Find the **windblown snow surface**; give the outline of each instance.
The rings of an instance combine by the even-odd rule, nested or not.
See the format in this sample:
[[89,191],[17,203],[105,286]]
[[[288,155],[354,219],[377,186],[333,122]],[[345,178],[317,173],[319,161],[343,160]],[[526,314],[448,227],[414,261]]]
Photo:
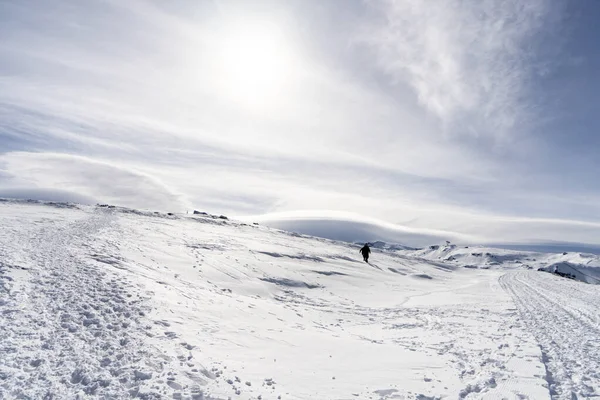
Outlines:
[[374,249],[370,265],[362,262],[356,245],[303,236],[207,216],[166,215],[125,209],[4,201],[0,205],[0,399],[372,399],[575,399],[600,397],[600,286],[564,278],[536,269],[566,262],[593,277],[598,260],[584,255],[550,255],[453,246],[397,251]]

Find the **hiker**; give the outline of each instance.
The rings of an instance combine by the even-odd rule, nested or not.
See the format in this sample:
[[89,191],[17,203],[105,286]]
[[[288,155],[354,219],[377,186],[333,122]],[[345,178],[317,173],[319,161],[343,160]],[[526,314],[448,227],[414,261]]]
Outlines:
[[360,250],[360,251],[363,256],[364,261],[368,263],[368,260],[371,250],[367,242]]

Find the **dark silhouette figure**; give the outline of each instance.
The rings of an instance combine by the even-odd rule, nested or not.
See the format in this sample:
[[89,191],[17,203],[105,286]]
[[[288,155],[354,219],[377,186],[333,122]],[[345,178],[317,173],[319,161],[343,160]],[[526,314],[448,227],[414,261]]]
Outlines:
[[360,250],[361,253],[364,259],[364,261],[368,263],[369,256],[371,252],[371,250],[367,242]]

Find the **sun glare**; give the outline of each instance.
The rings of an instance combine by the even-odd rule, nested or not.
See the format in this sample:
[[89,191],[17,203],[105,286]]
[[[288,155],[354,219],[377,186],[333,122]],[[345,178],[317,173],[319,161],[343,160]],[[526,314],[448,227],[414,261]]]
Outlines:
[[226,32],[220,51],[220,74],[224,90],[237,101],[254,106],[267,106],[283,93],[285,85],[293,68],[290,58],[289,44],[285,40],[280,30],[267,24],[238,26]]

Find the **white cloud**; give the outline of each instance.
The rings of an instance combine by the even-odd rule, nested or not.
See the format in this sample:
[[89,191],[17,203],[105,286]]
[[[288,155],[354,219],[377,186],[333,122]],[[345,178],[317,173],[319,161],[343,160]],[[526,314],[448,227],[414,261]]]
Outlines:
[[[593,238],[600,234],[600,222],[592,222],[543,218],[514,217],[465,212],[464,210],[438,209],[431,212],[416,207],[411,210],[405,207],[405,211],[417,217],[405,224],[391,222],[352,213],[327,210],[314,210],[272,213],[258,216],[242,217],[247,222],[260,222],[273,227],[339,240],[360,241],[371,241],[380,240],[406,244],[412,246],[423,246],[448,240],[461,244],[506,244],[525,243],[530,244],[551,243],[559,241],[586,244],[594,243]],[[446,229],[430,229],[431,226],[442,226]]]
[[[389,240],[394,237],[398,242],[401,238],[410,239],[410,244],[425,245],[425,241],[448,239],[469,243],[482,242],[483,238],[468,234],[427,228],[417,228],[388,222],[379,219],[366,217],[355,213],[329,210],[311,210],[307,211],[300,211],[272,213],[262,215],[241,217],[241,219],[249,222],[256,221],[265,223],[272,226],[280,226],[286,229],[294,230],[294,226],[300,226],[305,224],[304,228],[308,230],[315,229],[322,229],[327,232],[334,230],[339,232],[324,237],[335,237],[339,238],[344,230],[348,229],[350,235],[360,232],[360,236],[348,240]],[[369,232],[375,236],[366,237]],[[313,230],[312,234],[316,234]]]
[[532,100],[528,91],[528,82],[532,74],[536,36],[549,28],[545,24],[560,3],[548,0],[508,1],[483,0],[479,1],[452,0],[440,2],[413,0],[381,0],[368,3],[380,9],[384,20],[382,24],[369,25],[367,41],[376,47],[380,65],[395,81],[408,83],[417,94],[419,103],[443,121],[448,132],[472,135],[489,135],[498,139],[526,132],[531,114]]
[[[265,91],[255,88],[253,97],[242,86],[237,101],[234,89],[223,90],[223,81],[238,79],[242,65],[232,77],[220,62],[221,47],[232,39],[223,27],[229,24],[228,17],[209,10],[201,23],[170,14],[150,3],[139,2],[116,3],[94,3],[100,17],[89,15],[89,9],[80,5],[64,10],[73,26],[85,18],[90,26],[76,29],[64,24],[60,8],[46,20],[48,34],[37,25],[27,34],[18,33],[5,48],[16,63],[27,66],[34,73],[13,75],[0,79],[0,105],[11,107],[2,117],[7,131],[21,125],[36,142],[59,141],[69,143],[76,142],[88,152],[103,147],[106,152],[115,152],[114,146],[128,146],[130,152],[139,147],[201,149],[207,145],[226,150],[260,155],[349,162],[425,176],[489,176],[489,162],[470,150],[453,143],[436,141],[436,126],[394,98],[358,79],[347,71],[330,67],[307,55],[292,33],[274,28],[272,33],[280,36],[276,48],[286,48],[288,75],[285,89],[274,100],[271,95],[262,106],[252,105],[249,98],[260,105]],[[272,15],[262,16],[271,18],[276,27],[287,22]],[[145,33],[137,36],[135,29],[123,30],[133,26]],[[31,15],[23,10],[22,18],[27,19]],[[29,114],[23,119],[18,110]],[[251,34],[241,29],[240,35]],[[251,70],[246,78],[252,81]]]
[[[424,245],[430,241],[449,240],[465,243],[567,241],[585,243],[594,242],[589,239],[600,235],[600,222],[571,219],[518,217],[467,209],[459,206],[450,206],[435,194],[435,187],[424,186],[418,191],[397,189],[370,179],[370,175],[352,176],[331,170],[307,179],[306,171],[297,171],[287,168],[279,172],[263,171],[250,161],[243,161],[236,167],[224,168],[207,164],[191,167],[186,163],[178,166],[119,163],[63,154],[13,152],[0,156],[1,171],[5,178],[12,178],[9,187],[0,185],[0,193],[15,193],[14,186],[26,197],[54,196],[65,188],[69,190],[71,198],[76,195],[112,204],[178,212],[193,208],[240,217],[251,215],[247,220],[260,221],[280,227],[312,233],[346,238],[355,233],[356,238],[393,240],[415,245]],[[347,235],[341,235],[347,229]]]
[[[14,176],[19,184],[21,193],[27,192],[26,188],[34,192],[57,193],[56,191],[68,191],[82,198],[95,199],[100,202],[106,202],[117,205],[148,208],[153,208],[165,211],[175,209],[179,210],[187,206],[183,196],[174,192],[165,184],[153,176],[125,167],[84,157],[64,154],[44,153],[11,152],[0,156],[0,165],[4,166],[4,172]],[[6,190],[11,188],[2,188]]]
[[0,187],[0,198],[17,199],[36,200],[56,202],[66,202],[91,205],[97,203],[97,200],[71,191],[58,189],[43,189],[27,187],[21,188],[18,187],[14,188],[4,188]]

